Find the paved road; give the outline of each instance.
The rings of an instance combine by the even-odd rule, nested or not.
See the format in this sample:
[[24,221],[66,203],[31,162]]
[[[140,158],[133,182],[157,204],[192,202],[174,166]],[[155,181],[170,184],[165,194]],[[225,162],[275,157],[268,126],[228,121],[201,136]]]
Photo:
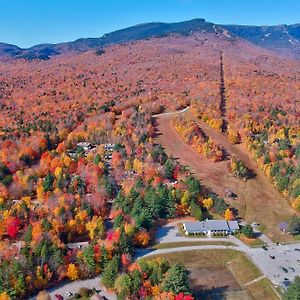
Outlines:
[[172,116],[184,113],[189,110],[190,107],[189,106],[179,111],[169,112],[162,113],[160,114],[156,114],[152,116],[154,117],[163,117]]
[[[58,294],[63,295],[64,299],[68,299],[67,294],[65,293],[70,292],[74,294],[79,291],[80,288],[83,287],[93,289],[91,288],[96,288],[96,290],[101,290],[100,295],[105,296],[107,299],[112,300],[117,300],[117,296],[115,294],[107,293],[104,289],[100,284],[100,277],[95,277],[97,278],[82,280],[78,280],[67,283],[54,288],[49,289],[48,292],[50,295],[52,300],[56,299],[55,295]],[[37,298],[35,297],[28,299],[30,300],[34,300]]]

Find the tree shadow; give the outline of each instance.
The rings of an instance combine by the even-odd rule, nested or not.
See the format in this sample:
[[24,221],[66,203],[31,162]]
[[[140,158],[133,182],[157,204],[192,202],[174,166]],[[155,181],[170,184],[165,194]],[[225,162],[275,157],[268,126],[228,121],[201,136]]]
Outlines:
[[200,286],[195,289],[193,289],[193,294],[195,295],[195,299],[201,299],[218,300],[227,299],[227,292],[230,290],[228,285],[227,287],[225,284],[225,286],[212,288],[210,289],[202,289],[204,288]]

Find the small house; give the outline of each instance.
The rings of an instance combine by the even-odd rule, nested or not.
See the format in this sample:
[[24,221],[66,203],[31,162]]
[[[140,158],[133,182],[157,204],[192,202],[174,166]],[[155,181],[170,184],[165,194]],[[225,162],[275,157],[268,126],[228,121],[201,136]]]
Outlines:
[[284,233],[287,233],[288,229],[288,223],[286,222],[281,222],[279,225],[280,230]]
[[106,151],[108,151],[112,152],[114,150],[115,144],[105,144],[104,147]]
[[85,142],[80,142],[77,144],[77,148],[82,148],[85,150],[83,151],[87,151],[91,149],[92,149],[92,147],[91,143]]

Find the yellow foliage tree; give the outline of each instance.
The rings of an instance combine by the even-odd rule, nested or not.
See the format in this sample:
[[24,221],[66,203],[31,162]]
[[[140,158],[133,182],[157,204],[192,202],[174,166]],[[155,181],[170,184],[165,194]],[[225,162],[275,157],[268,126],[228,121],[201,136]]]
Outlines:
[[241,138],[239,132],[236,131],[230,128],[228,131],[228,137],[229,141],[233,144],[237,144],[240,143]]
[[230,221],[234,219],[234,215],[231,209],[229,208],[228,207],[225,211],[224,216],[226,221]]
[[184,207],[188,207],[189,205],[190,199],[190,195],[189,191],[185,191],[181,199],[181,205]]
[[95,237],[97,237],[102,238],[104,233],[104,225],[103,220],[101,216],[93,216],[92,220],[90,222],[86,223],[86,230],[89,232],[89,236],[92,241]]
[[202,202],[203,207],[204,207],[208,210],[212,207],[214,203],[213,204],[213,199],[211,198],[205,198]]
[[0,300],[10,300],[11,298],[6,294],[8,293],[4,292],[0,294]]
[[72,263],[68,265],[67,273],[66,274],[69,279],[73,280],[77,280],[79,278],[79,274],[78,269],[75,264],[72,264]]
[[143,171],[143,164],[140,160],[139,161],[136,157],[133,162],[133,169],[140,175],[142,175]]

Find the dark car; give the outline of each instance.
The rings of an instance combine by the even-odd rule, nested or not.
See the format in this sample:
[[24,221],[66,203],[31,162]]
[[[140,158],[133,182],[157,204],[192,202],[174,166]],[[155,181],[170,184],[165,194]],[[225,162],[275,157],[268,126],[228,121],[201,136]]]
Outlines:
[[293,249],[296,251],[299,251],[300,253],[300,249],[298,248]]
[[266,246],[262,246],[262,249],[267,251],[268,249]]
[[284,282],[283,280],[283,284],[286,288],[290,286],[291,282],[289,280],[285,280]]
[[288,273],[288,270],[284,267],[282,267],[283,272]]
[[271,260],[272,259],[275,259],[275,256],[274,255],[270,255]]

